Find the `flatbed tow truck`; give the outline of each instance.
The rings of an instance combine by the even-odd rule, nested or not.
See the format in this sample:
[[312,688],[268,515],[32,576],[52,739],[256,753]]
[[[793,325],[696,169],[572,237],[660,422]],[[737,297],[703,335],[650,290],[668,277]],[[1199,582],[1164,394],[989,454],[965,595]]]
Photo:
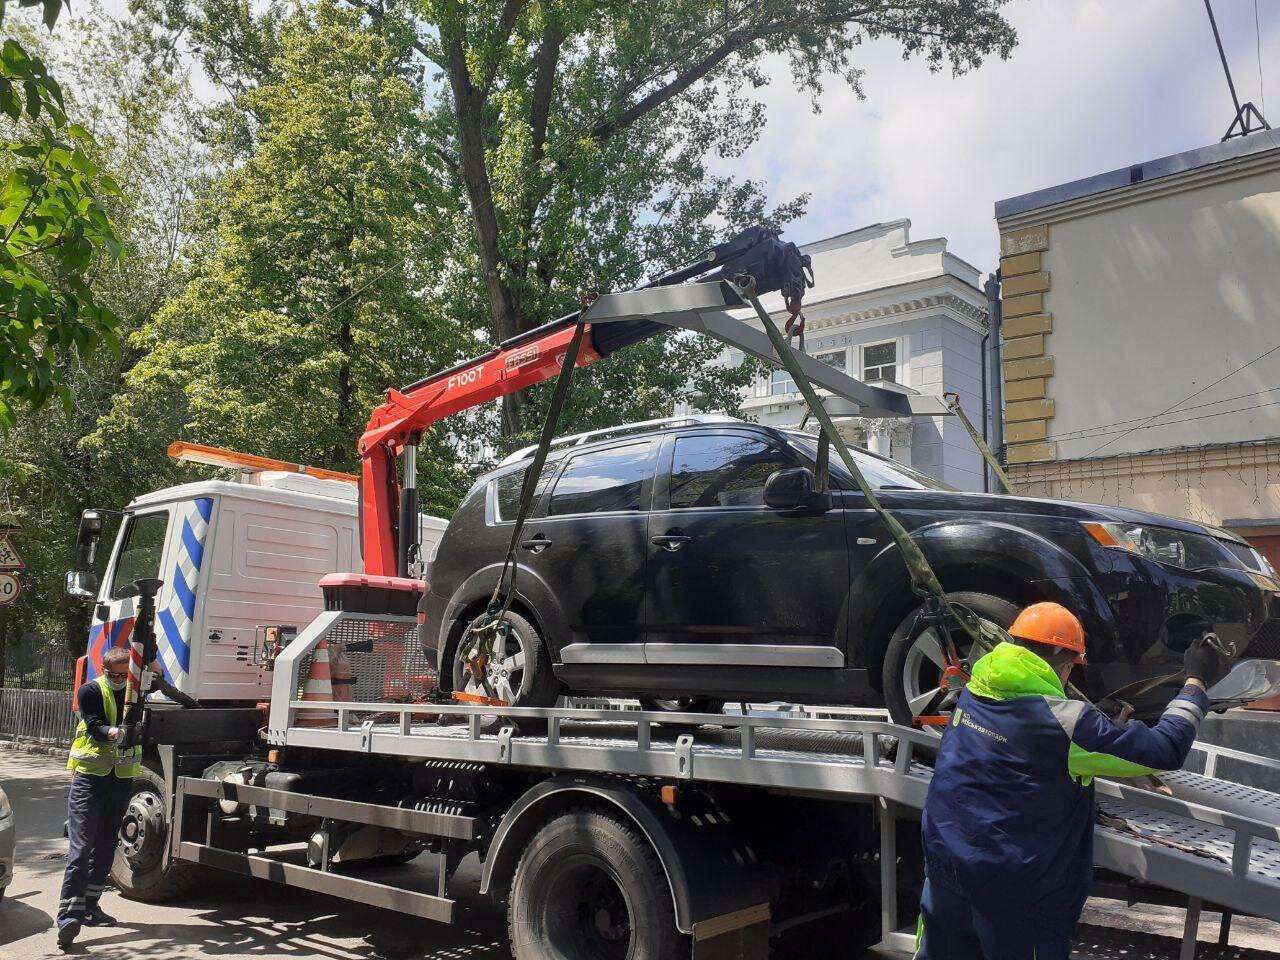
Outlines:
[[[705,714],[436,702],[406,694],[423,669],[417,602],[423,591],[414,497],[417,437],[435,419],[559,374],[568,354],[580,365],[667,327],[707,332],[773,364],[781,360],[774,343],[730,314],[743,305],[740,288],[724,279],[738,257],[758,254],[755,242],[717,255],[690,276],[718,266],[722,276],[689,284],[683,275],[651,288],[602,296],[578,314],[506,343],[480,358],[396,392],[375,412],[361,444],[364,574],[325,577],[325,611],[295,634],[279,629],[272,652],[269,702],[205,701],[198,710],[154,698],[132,701],[134,723],[155,785],[150,802],[131,806],[113,876],[126,893],[144,900],[179,896],[202,865],[446,923],[460,919],[449,879],[464,856],[480,855],[483,892],[507,903],[513,951],[518,960],[765,958],[772,948],[799,942],[798,955],[847,957],[875,944],[909,951],[922,873],[918,824],[938,740],[934,731],[863,718],[816,719],[775,713]],[[1186,897],[1188,924],[1183,956],[1193,956],[1200,906],[1280,920],[1280,796],[1213,777],[1220,751],[1202,746],[1201,773],[1182,771],[1164,777],[1169,793],[1100,781],[1095,853],[1101,893],[1135,899]],[[847,413],[875,416],[946,415],[945,402],[863,384],[797,351],[791,359]],[[139,581],[131,691],[150,689],[144,669],[155,653],[153,581]],[[439,861],[431,890],[361,877],[358,862],[404,862],[426,851]]]

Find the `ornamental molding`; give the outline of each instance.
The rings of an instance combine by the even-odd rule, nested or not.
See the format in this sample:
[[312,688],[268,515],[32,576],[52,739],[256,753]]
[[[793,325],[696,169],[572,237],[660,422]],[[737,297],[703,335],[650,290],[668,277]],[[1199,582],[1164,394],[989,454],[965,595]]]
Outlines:
[[987,328],[987,312],[950,293],[916,297],[861,310],[834,314],[824,317],[807,319],[807,327],[812,330],[823,330],[847,324],[868,324],[883,323],[906,318],[921,312],[941,310],[982,332]]

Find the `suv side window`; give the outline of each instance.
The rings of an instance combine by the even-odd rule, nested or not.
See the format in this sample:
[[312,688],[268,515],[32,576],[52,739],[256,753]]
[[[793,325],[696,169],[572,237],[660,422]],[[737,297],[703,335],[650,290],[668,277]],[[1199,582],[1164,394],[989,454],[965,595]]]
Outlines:
[[578,455],[571,458],[556,482],[547,512],[547,516],[640,510],[643,488],[653,471],[652,442],[644,441]]
[[744,435],[708,435],[680,436],[675,443],[669,487],[670,509],[709,507],[729,507],[762,506],[765,482],[775,470],[794,465],[793,459],[784,451],[758,438]]
[[[521,492],[524,478],[528,471],[528,467],[499,477],[495,481],[495,522],[513,522],[519,509]],[[549,464],[536,484],[530,509],[535,509],[550,479],[554,474],[557,464]]]
[[160,568],[169,518],[168,512],[159,512],[130,517],[124,535],[124,539],[115,566],[109,595],[112,600],[118,600],[133,595],[133,582],[140,579],[159,578]]

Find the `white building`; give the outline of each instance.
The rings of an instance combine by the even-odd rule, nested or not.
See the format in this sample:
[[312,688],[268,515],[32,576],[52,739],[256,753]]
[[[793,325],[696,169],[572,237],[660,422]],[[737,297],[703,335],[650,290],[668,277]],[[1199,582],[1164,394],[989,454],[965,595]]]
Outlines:
[[[970,419],[981,429],[984,419],[983,352],[987,337],[987,304],[977,268],[947,252],[945,238],[911,241],[909,219],[869,226],[800,247],[812,257],[816,286],[805,295],[806,351],[862,380],[920,393],[957,392]],[[961,489],[983,490],[982,458],[955,417],[908,420],[838,420],[842,435],[856,444],[884,454]],[[806,408],[786,371],[772,370],[747,389],[742,405],[744,413],[764,424],[790,427],[799,425]],[[776,293],[763,302],[780,324],[787,316]],[[742,363],[742,353],[727,350],[726,363]]]

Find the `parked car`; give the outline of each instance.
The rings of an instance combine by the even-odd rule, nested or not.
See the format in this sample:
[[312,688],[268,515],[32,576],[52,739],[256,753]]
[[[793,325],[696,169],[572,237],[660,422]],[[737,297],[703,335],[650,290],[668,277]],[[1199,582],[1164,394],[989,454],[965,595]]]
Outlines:
[[[940,649],[932,632],[912,631],[920,605],[894,541],[833,456],[830,498],[814,493],[817,447],[815,436],[722,418],[684,418],[566,438],[554,445],[536,489],[532,512],[520,538],[508,649],[486,663],[490,690],[514,705],[550,705],[561,692],[648,698],[667,706],[707,708],[720,701],[786,699],[795,702],[887,706],[901,723],[926,706],[938,684]],[[957,491],[891,460],[855,449],[860,468],[926,553],[946,590],[984,617],[1007,628],[1022,605],[1041,600],[1061,601],[1081,617],[1088,635],[1088,662],[1073,679],[1097,697],[1132,682],[1178,672],[1185,647],[1212,629],[1238,654],[1277,655],[1269,623],[1280,587],[1271,564],[1246,542],[1221,529],[1119,507]],[[440,541],[423,601],[425,647],[436,654],[444,686],[485,692],[464,667],[470,645],[462,642],[467,626],[483,615],[508,548],[530,451],[522,451],[475,481]],[[1175,691],[1172,683],[1154,688],[1135,702],[1139,717],[1158,713]]]
[[7,887],[12,879],[14,870],[15,830],[14,819],[12,807],[2,787],[0,787],[0,901],[2,901]]

